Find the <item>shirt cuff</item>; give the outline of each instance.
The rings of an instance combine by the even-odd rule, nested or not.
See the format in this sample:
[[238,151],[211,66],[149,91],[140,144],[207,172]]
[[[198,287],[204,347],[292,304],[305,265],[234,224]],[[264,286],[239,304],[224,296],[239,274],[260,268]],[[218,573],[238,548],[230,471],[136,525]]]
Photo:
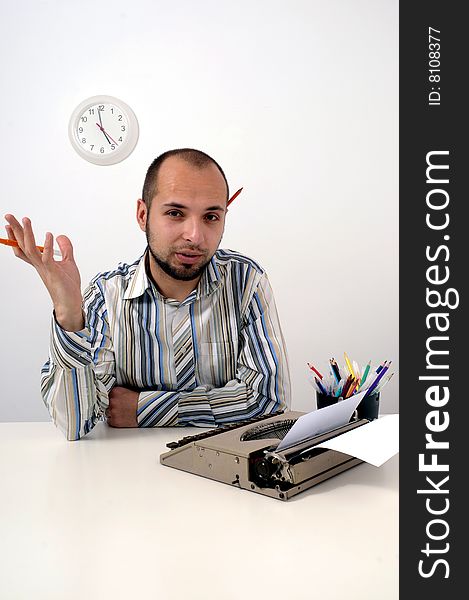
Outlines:
[[154,391],[144,391],[139,394],[137,409],[137,419],[138,427],[174,426],[178,426],[177,409],[179,396],[179,392],[173,391]]
[[91,332],[85,323],[85,328],[77,332],[67,332],[59,325],[55,317],[55,313],[53,313],[52,318],[50,345],[50,354],[52,362],[65,369],[79,368],[83,368],[90,365],[92,361]]

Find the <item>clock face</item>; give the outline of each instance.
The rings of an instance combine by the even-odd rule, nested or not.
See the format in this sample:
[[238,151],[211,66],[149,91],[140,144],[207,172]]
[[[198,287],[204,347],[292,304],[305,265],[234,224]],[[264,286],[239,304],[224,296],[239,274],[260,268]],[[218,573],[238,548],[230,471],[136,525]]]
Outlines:
[[122,110],[117,106],[113,104],[95,104],[86,109],[79,117],[76,127],[75,134],[83,149],[95,154],[108,154],[112,153],[125,142],[127,137],[128,125],[128,121]]
[[108,165],[120,162],[132,152],[138,140],[138,123],[135,115],[128,105],[117,99],[107,96],[95,96],[81,103],[75,110],[69,124],[69,136],[74,148],[82,157],[95,164]]

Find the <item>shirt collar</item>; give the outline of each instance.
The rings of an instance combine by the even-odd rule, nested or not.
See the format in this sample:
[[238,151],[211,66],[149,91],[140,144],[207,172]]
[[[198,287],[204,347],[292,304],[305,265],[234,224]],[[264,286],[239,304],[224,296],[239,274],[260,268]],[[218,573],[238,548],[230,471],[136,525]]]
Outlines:
[[146,256],[146,251],[140,259],[136,268],[129,280],[124,294],[123,299],[133,299],[142,295],[150,286],[150,282],[146,272],[145,264]]
[[[134,299],[143,295],[146,290],[152,287],[152,285],[147,274],[145,264],[146,262],[147,250],[140,259],[136,268],[128,283],[123,299]],[[216,252],[204,271],[197,287],[197,297],[201,296],[208,295],[214,291],[221,283],[221,276]]]
[[197,289],[198,289],[199,295],[208,295],[214,291],[221,283],[221,276],[217,259],[217,254],[216,252],[207,266],[203,273]]

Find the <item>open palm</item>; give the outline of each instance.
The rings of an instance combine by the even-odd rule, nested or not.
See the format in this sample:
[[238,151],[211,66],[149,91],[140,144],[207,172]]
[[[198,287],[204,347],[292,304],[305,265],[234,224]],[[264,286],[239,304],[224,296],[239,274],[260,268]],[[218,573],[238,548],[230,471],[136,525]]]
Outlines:
[[44,283],[52,299],[56,313],[67,316],[81,314],[82,297],[81,290],[81,280],[79,271],[73,256],[73,248],[70,239],[63,235],[56,237],[62,256],[62,260],[56,261],[53,256],[53,235],[47,232],[43,252],[37,247],[30,219],[24,218],[21,225],[13,215],[8,214],[4,216],[8,223],[6,229],[9,239],[18,242],[18,247],[13,247],[14,255],[32,265],[37,271]]

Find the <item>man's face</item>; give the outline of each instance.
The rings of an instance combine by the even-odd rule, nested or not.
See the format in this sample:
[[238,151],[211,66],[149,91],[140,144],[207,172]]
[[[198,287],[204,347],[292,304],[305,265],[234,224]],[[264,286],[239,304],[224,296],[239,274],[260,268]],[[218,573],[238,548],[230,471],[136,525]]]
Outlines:
[[158,176],[157,192],[152,201],[149,212],[141,200],[139,201],[138,216],[140,227],[145,230],[150,251],[155,262],[166,274],[177,280],[190,281],[199,277],[217,249],[223,234],[226,210],[226,186],[223,178],[214,164],[201,168],[194,167],[177,157],[169,157],[161,166]]

